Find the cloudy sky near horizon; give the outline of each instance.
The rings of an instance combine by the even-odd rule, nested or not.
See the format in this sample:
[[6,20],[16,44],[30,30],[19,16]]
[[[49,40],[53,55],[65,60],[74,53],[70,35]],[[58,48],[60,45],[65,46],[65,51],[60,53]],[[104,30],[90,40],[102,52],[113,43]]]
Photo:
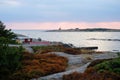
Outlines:
[[120,29],[120,0],[0,0],[0,20],[5,23],[6,26],[7,24],[7,28],[16,29],[57,29],[60,27],[65,29],[70,28],[77,28],[75,27],[82,28],[113,28]]

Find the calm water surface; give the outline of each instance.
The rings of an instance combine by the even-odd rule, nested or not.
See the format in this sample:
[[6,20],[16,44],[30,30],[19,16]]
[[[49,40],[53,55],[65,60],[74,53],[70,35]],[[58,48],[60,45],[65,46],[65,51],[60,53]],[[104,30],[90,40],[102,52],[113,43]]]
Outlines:
[[[38,30],[14,30],[15,33],[17,33],[21,34],[26,35],[33,38],[39,38],[39,37],[43,40],[54,41],[58,41],[66,43],[71,43],[76,46],[78,47],[93,46],[97,46],[100,48],[97,50],[104,51],[120,51],[120,32],[46,32]],[[106,40],[90,40],[91,38],[100,39],[117,39],[117,41],[111,40],[112,41]]]

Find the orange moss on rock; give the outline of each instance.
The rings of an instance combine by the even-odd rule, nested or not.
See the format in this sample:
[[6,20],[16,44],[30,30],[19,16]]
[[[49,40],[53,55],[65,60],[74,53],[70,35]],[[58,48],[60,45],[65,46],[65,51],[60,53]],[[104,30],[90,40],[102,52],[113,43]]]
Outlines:
[[75,48],[71,48],[65,47],[61,45],[54,45],[52,46],[44,46],[40,47],[42,46],[38,47],[40,46],[33,47],[33,49],[36,53],[45,54],[43,53],[54,52],[64,52],[70,54],[76,55],[81,54],[88,54],[95,53],[95,51],[91,50],[83,49]]
[[96,60],[91,63],[87,68],[84,73],[81,73],[75,72],[68,75],[65,75],[63,76],[63,80],[120,80],[120,74],[118,73],[108,71],[110,70],[98,71],[98,70],[95,66],[102,63],[106,61],[109,61],[113,59],[103,59],[101,60]]
[[64,52],[70,54],[75,54],[73,55],[81,54],[81,50],[77,50],[72,48],[67,48],[63,49]]
[[56,54],[32,54],[25,52],[24,54],[23,52],[23,56],[22,65],[23,65],[21,69],[20,70],[15,72],[12,76],[11,79],[14,80],[28,80],[32,78],[36,78],[47,75],[59,72],[65,71],[65,70],[67,66],[67,62],[68,62],[67,58],[55,55]]
[[106,72],[108,71],[100,73],[99,73],[93,68],[92,67],[88,68],[84,73],[81,73],[75,72],[68,75],[64,75],[63,78],[63,80],[120,80],[120,75],[114,73]]

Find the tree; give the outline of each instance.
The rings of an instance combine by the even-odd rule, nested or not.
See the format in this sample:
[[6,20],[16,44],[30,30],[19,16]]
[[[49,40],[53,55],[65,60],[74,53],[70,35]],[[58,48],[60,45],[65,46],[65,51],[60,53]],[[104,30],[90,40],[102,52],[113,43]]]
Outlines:
[[6,26],[0,21],[0,80],[9,80],[9,76],[13,73],[20,68],[21,68],[22,64],[21,62],[22,58],[22,54],[21,53],[23,52],[23,48],[21,47],[10,47],[9,44],[12,43],[16,43],[15,40],[12,39],[16,38],[16,36],[12,31],[11,33],[11,29],[5,29]]
[[6,26],[0,21],[0,39],[2,37],[3,39],[3,37],[9,40],[8,42],[11,43],[12,42],[13,44],[14,40],[12,39],[16,38],[15,32],[14,34],[11,30],[12,29],[5,29]]

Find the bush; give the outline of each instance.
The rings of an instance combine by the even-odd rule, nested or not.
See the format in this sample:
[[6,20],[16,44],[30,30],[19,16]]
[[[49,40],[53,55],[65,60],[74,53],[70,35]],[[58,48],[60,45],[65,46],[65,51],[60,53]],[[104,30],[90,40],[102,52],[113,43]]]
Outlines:
[[109,60],[113,60],[111,59],[99,59],[97,60],[96,60],[90,63],[87,68],[91,67],[95,67],[94,66],[103,62],[107,60],[108,61]]
[[101,63],[96,65],[95,67],[99,72],[110,71],[108,72],[113,72],[119,74],[120,74],[120,58],[115,58],[117,59],[108,60],[110,61],[105,61]]
[[[7,39],[3,38],[2,37],[3,44],[1,41],[0,44],[0,51],[1,49],[0,54],[0,78],[4,80],[5,79],[3,78],[7,78],[7,76],[13,73],[13,72],[17,70],[21,67],[21,63],[22,55],[21,55],[23,48],[21,47],[9,47],[7,43]],[[5,74],[6,76],[6,77],[4,77]]]
[[120,57],[120,52],[115,53],[119,56],[117,57]]

